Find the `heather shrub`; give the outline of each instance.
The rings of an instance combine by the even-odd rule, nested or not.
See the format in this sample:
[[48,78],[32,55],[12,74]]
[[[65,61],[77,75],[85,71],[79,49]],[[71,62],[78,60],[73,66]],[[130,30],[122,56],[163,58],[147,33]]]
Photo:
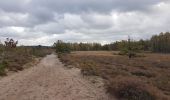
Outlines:
[[110,94],[111,92],[111,94],[116,96],[118,99],[125,100],[167,100],[164,96],[163,94],[157,94],[161,92],[160,91],[152,85],[142,81],[140,79],[133,77],[123,77],[119,76],[113,79],[110,79],[107,85],[107,89]]
[[81,73],[84,75],[98,75],[98,70],[97,72],[96,64],[93,62],[85,62],[80,64],[81,68]]
[[143,76],[148,78],[155,77],[157,75],[155,73],[144,70],[138,70],[131,72],[132,75],[139,76]]

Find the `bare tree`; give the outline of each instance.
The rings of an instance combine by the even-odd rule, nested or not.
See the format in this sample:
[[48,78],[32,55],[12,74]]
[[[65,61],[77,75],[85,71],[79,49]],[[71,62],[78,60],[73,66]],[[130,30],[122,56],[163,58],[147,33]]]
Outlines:
[[11,48],[16,48],[17,44],[18,44],[18,41],[15,41],[11,38],[12,39],[6,38],[5,45],[6,47]]

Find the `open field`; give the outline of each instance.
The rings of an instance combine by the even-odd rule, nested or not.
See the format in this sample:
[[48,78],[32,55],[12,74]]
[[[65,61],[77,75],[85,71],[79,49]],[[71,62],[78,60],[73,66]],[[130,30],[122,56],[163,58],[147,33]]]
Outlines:
[[[111,94],[115,95],[119,98],[120,97],[128,98],[128,100],[169,100],[170,94],[170,55],[168,54],[145,53],[139,55],[143,55],[142,56],[129,59],[127,56],[123,56],[117,55],[117,52],[101,51],[80,51],[76,52],[72,52],[71,54],[65,54],[59,55],[60,60],[67,65],[72,65],[77,67],[81,69],[82,70],[82,74],[87,75],[96,75],[102,77],[106,82],[106,87]],[[133,95],[143,95],[142,98],[138,99],[134,99]],[[133,92],[129,92],[132,88]],[[128,95],[123,95],[126,94]]]

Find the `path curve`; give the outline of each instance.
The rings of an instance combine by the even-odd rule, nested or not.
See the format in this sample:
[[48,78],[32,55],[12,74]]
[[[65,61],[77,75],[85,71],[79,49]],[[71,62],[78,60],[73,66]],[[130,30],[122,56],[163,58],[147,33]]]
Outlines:
[[5,77],[0,80],[0,100],[111,100],[107,94],[105,94],[104,90],[101,88],[97,87],[82,76],[79,69],[68,69],[64,67],[62,63],[58,60],[55,54],[51,54],[53,55],[48,55],[48,56],[41,60],[39,64],[35,66],[15,74]]

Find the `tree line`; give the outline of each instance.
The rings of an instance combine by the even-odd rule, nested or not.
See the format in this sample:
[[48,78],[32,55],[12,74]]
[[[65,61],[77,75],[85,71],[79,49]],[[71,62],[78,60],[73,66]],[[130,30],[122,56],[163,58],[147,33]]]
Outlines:
[[78,51],[94,51],[103,50],[103,46],[99,43],[68,43],[61,41],[63,40],[59,40],[55,43],[54,44],[55,49],[56,47],[56,52],[63,52]]
[[170,53],[170,32],[168,32],[162,33],[164,32],[160,33],[161,34],[157,35],[152,36],[151,40],[150,40],[152,51],[154,52],[169,53]]
[[155,35],[150,38],[152,39],[144,40],[143,39],[136,41],[129,38],[128,40],[117,41],[109,44],[102,45],[99,43],[67,43],[63,41],[59,40],[55,43],[54,44],[55,49],[56,47],[56,52],[62,52],[79,51],[97,51],[101,50],[112,51],[110,50],[119,51],[136,51],[134,52],[148,51],[164,53],[170,53],[170,32],[167,32],[163,33],[158,34],[160,35]]

